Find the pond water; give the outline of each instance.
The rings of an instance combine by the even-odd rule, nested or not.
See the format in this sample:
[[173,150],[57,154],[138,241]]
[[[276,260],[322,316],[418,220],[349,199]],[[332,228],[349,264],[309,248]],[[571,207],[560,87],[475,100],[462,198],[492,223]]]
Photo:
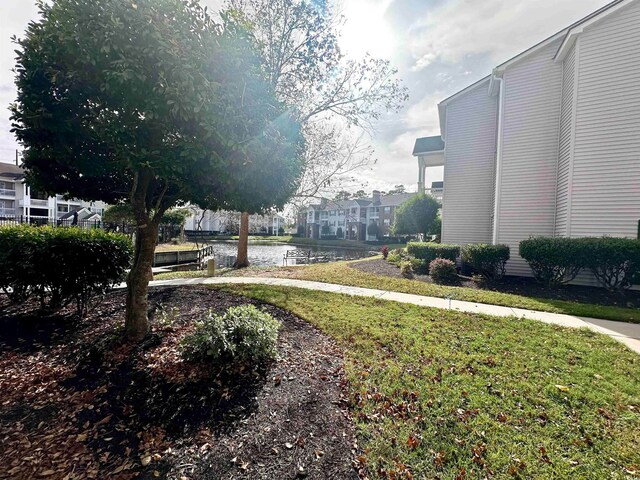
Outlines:
[[[297,249],[310,250],[312,261],[328,261],[353,260],[367,257],[371,255],[370,250],[350,249],[335,247],[299,246],[269,242],[250,242],[248,248],[248,253],[249,261],[252,266],[283,266],[283,258],[287,251]],[[217,241],[208,243],[214,246],[214,250],[216,259],[216,264],[220,267],[231,267],[235,261],[237,253],[237,241]],[[289,260],[287,265],[295,265],[295,260]],[[375,248],[376,247],[372,247],[372,252]]]

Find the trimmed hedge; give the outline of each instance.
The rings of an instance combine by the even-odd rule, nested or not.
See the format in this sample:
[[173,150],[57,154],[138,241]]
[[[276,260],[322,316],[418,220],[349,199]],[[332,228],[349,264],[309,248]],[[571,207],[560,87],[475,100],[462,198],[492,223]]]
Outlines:
[[454,282],[457,278],[456,264],[451,260],[440,258],[438,258],[430,262],[429,267],[429,274],[433,281],[438,284],[445,284]]
[[74,227],[62,228],[43,226],[19,225],[0,228],[0,263],[3,267],[3,274],[0,278],[0,289],[4,290],[12,302],[19,303],[34,295],[38,299],[43,309],[54,311],[75,302],[78,314],[84,314],[91,298],[105,293],[115,285],[124,280],[126,271],[131,266],[132,248],[130,240],[125,236],[96,229],[87,230]]
[[510,257],[510,248],[506,245],[471,244],[463,247],[461,251],[462,261],[468,264],[477,272],[487,278],[496,280],[502,278],[505,273],[506,263]]
[[573,280],[584,266],[583,253],[576,239],[561,237],[537,237],[521,241],[519,246],[520,256],[528,262],[536,279],[547,286],[551,286],[568,283]]
[[423,242],[411,242],[407,244],[407,252],[416,258],[427,261],[429,263],[437,258],[443,258],[455,262],[460,253],[460,247],[456,245],[452,245]]
[[635,276],[640,272],[640,241],[626,238],[605,238],[586,238],[576,239],[579,246],[580,258],[584,267],[589,269],[603,287],[612,292],[631,287]]
[[539,237],[520,242],[520,254],[530,265],[536,279],[550,286],[569,282],[575,278],[581,270],[587,269],[591,271],[601,286],[611,291],[618,291],[625,288],[629,288],[640,271],[640,241],[626,238],[596,237],[579,238]]

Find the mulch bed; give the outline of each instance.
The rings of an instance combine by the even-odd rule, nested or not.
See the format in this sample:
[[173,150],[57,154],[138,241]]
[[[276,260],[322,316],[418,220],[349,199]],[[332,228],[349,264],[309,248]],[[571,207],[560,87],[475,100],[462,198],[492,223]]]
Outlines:
[[[640,308],[640,291],[627,291],[621,295],[614,295],[601,288],[587,287],[572,285],[567,285],[554,288],[548,288],[539,284],[533,278],[517,277],[506,277],[501,281],[488,284],[480,284],[469,277],[459,276],[459,281],[455,286],[486,290],[521,295],[531,297],[570,301],[609,306],[618,306],[630,308]],[[380,258],[348,264],[350,267],[367,273],[398,278],[403,278],[398,267]],[[430,277],[425,275],[414,275],[414,280],[429,283],[433,283]]]
[[25,479],[135,478],[230,479],[358,478],[351,464],[356,454],[354,428],[348,416],[342,354],[333,341],[302,320],[285,311],[267,305],[261,306],[282,322],[278,348],[281,359],[263,370],[229,366],[223,369],[183,362],[178,349],[180,340],[210,308],[219,313],[232,306],[257,302],[222,292],[198,287],[151,289],[152,312],[159,306],[180,308],[177,320],[167,327],[152,321],[152,333],[138,346],[120,342],[124,311],[124,291],[111,293],[83,322],[68,314],[43,318],[33,313],[33,305],[9,306],[5,297],[0,298],[0,478]]

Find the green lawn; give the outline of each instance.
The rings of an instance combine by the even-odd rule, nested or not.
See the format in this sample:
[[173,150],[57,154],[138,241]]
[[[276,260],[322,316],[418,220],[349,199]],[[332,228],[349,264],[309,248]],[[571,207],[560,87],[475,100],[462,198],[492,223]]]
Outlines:
[[437,285],[413,280],[376,275],[368,273],[349,267],[347,262],[336,262],[327,264],[317,264],[306,267],[284,268],[275,267],[268,269],[247,270],[242,272],[230,271],[227,275],[252,275],[256,274],[300,279],[353,286],[444,298],[450,297],[459,300],[558,313],[636,323],[640,323],[640,311],[636,309],[597,305],[550,299],[528,297],[520,295],[478,289]]
[[[451,298],[459,300],[565,314],[586,317],[597,318],[636,323],[640,323],[640,310],[613,306],[605,306],[550,299],[528,297],[520,295],[471,288],[436,285],[414,280],[376,275],[368,273],[349,267],[349,262],[334,262],[325,264],[318,264],[305,267],[284,267],[252,268],[241,270],[229,270],[224,273],[230,276],[265,276],[297,279],[385,290],[443,298]],[[155,275],[156,280],[176,278],[173,273]],[[204,276],[195,273],[194,276]]]
[[[196,243],[186,242],[184,243],[175,245],[173,244],[158,244],[156,247],[155,252],[159,253],[162,252],[187,251],[198,249],[198,245]],[[204,246],[201,242],[200,247]]]
[[608,337],[585,330],[569,330],[532,321],[491,317],[412,306],[368,298],[357,298],[322,292],[261,286],[237,286],[224,288],[288,309],[333,337],[343,347],[350,402],[362,452],[359,461],[366,466],[369,478],[407,478],[478,479],[485,478],[558,479],[623,479],[640,471],[640,357]]

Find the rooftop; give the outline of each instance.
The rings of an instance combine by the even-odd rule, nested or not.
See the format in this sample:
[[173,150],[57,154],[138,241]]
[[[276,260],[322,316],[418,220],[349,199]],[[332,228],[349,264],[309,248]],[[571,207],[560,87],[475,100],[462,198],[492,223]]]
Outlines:
[[441,136],[433,136],[429,137],[424,137],[416,139],[416,141],[413,152],[414,156],[425,153],[434,152],[439,152],[444,150],[445,144]]
[[0,177],[9,178],[16,180],[20,180],[24,178],[25,173],[23,168],[12,163],[6,163],[0,162]]

